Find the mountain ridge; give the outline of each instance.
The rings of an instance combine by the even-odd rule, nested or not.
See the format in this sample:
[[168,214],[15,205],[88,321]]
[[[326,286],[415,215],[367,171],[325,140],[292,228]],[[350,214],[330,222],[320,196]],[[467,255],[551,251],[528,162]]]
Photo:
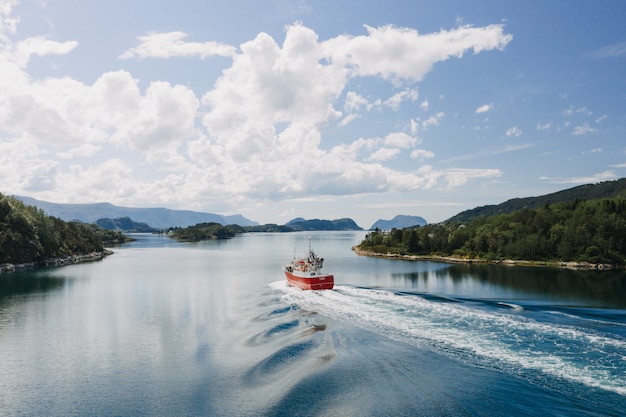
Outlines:
[[393,219],[389,220],[379,219],[371,226],[369,230],[373,230],[378,229],[382,230],[401,229],[416,226],[425,226],[428,222],[424,218],[420,216],[408,215],[396,215]]
[[67,204],[49,202],[23,196],[14,196],[26,204],[38,207],[49,215],[68,221],[76,220],[87,223],[93,223],[104,218],[115,219],[129,217],[134,221],[140,223],[145,223],[151,227],[159,229],[165,229],[171,227],[186,227],[201,223],[215,222],[223,225],[232,224],[237,224],[241,226],[254,226],[259,224],[240,215],[224,216],[218,214],[185,210],[175,210],[164,208],[134,208],[118,206],[106,202],[102,203]]

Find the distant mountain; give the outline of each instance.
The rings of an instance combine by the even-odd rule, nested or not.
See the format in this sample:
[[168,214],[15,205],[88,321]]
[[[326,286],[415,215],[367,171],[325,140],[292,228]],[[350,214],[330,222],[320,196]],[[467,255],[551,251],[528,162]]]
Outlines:
[[626,177],[618,180],[578,186],[553,193],[537,197],[517,198],[512,199],[497,205],[487,205],[464,211],[450,218],[445,222],[468,222],[480,217],[487,217],[502,214],[508,214],[518,210],[537,208],[556,203],[572,201],[579,199],[584,200],[619,197],[626,198]]
[[330,231],[335,230],[363,230],[352,219],[346,218],[334,220],[319,220],[321,219],[306,220],[302,218],[296,218],[285,224],[285,225],[291,228],[295,231],[309,231],[326,230]]
[[377,220],[370,228],[370,230],[374,230],[377,228],[381,230],[401,229],[410,227],[419,226],[423,226],[427,224],[427,221],[423,218],[419,216],[405,215],[396,215],[393,219],[389,220],[385,220],[381,219]]
[[134,221],[128,217],[121,217],[123,218],[112,219],[108,218],[98,219],[95,223],[99,226],[107,230],[119,231],[135,233],[150,233],[157,232],[160,230],[151,227],[147,224]]
[[251,226],[259,224],[240,215],[222,216],[217,214],[182,210],[173,210],[165,208],[132,208],[116,206],[109,203],[77,204],[62,204],[43,201],[28,197],[15,196],[26,204],[35,206],[41,209],[47,214],[67,221],[76,220],[88,223],[95,223],[98,219],[107,218],[114,219],[126,217],[132,218],[136,222],[145,223],[154,228],[163,229],[171,227],[185,227],[201,223],[215,222],[223,225],[232,224],[243,226]]

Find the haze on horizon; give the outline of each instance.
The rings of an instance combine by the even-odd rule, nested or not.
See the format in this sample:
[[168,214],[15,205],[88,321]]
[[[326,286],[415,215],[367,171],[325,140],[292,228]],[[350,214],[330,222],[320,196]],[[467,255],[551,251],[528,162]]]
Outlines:
[[60,203],[108,203],[131,207],[162,207],[228,214],[241,214],[260,223],[284,223],[295,217],[336,219],[348,216],[364,227],[399,214],[420,215],[430,222],[442,221],[463,210],[512,198],[540,195],[581,184],[625,177],[626,69],[626,3],[617,0],[554,2],[530,1],[517,4],[489,0],[470,4],[461,0],[340,3],[299,0],[208,2],[91,2],[0,0],[0,192]]

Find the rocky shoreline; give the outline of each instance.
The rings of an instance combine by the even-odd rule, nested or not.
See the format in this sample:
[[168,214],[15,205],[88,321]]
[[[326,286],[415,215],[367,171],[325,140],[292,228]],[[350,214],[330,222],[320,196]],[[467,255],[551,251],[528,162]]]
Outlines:
[[391,253],[382,253],[363,250],[355,246],[351,248],[357,255],[383,258],[388,259],[396,259],[416,261],[420,260],[451,263],[480,264],[515,266],[552,267],[579,270],[610,270],[618,268],[614,265],[608,264],[594,264],[586,262],[538,261],[514,260],[494,260],[461,258],[449,256],[425,255],[406,255]]
[[0,264],[0,273],[13,272],[18,270],[38,268],[39,267],[61,266],[101,260],[108,256],[113,254],[113,251],[106,249],[100,252],[93,252],[86,254],[80,254],[63,257],[47,259],[43,261],[14,264],[8,263]]

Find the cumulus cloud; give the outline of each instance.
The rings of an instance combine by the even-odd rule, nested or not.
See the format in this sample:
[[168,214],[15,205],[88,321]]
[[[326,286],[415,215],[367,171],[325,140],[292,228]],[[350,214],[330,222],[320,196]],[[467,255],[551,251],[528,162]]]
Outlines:
[[494,106],[493,107],[493,103],[488,103],[490,104],[485,104],[477,108],[475,111],[478,114],[487,112],[493,110]]
[[422,36],[415,29],[401,28],[390,25],[377,28],[365,26],[368,34],[354,37],[342,36],[330,40],[324,43],[324,48],[332,61],[349,67],[354,76],[380,76],[384,79],[419,81],[430,71],[435,63],[447,60],[452,57],[460,58],[470,49],[476,54],[486,50],[503,49],[512,39],[512,35],[504,33],[503,25],[496,24],[483,27],[474,27],[467,25]]
[[364,107],[368,107],[369,103],[367,99],[361,96],[357,93],[353,91],[349,91],[346,96],[344,107],[345,111],[357,111]]
[[506,130],[506,136],[509,137],[518,137],[522,135],[522,130],[516,126],[514,126]]
[[397,93],[385,101],[383,104],[395,110],[397,110],[400,106],[403,101],[409,100],[414,102],[418,99],[419,95],[416,89],[407,89],[398,93]]
[[121,59],[142,58],[160,58],[183,57],[191,57],[195,56],[203,59],[212,56],[219,56],[230,57],[236,55],[237,48],[218,42],[185,42],[184,40],[188,37],[187,33],[176,31],[175,32],[157,33],[153,32],[137,38],[141,44],[126,51],[118,57]]
[[[311,195],[339,195],[391,191],[408,191],[440,185],[447,187],[462,185],[473,179],[500,176],[499,170],[438,170],[428,165],[411,172],[391,168],[384,163],[420,144],[415,136],[400,131],[368,139],[344,138],[341,144],[324,143],[323,129],[331,124],[344,125],[359,117],[358,112],[378,104],[346,89],[351,80],[372,76],[395,83],[411,84],[422,79],[435,63],[466,54],[504,48],[512,40],[500,24],[483,27],[464,26],[423,35],[412,29],[385,26],[380,28],[366,27],[367,34],[358,36],[343,35],[320,42],[315,32],[299,23],[287,27],[282,45],[264,32],[236,48],[214,42],[188,42],[184,32],[150,33],[139,37],[139,44],[121,54],[120,59],[229,56],[233,63],[224,70],[211,89],[199,97],[190,87],[159,81],[141,82],[125,69],[104,73],[91,84],[67,77],[32,80],[25,68],[32,55],[69,53],[79,44],[73,41],[55,42],[40,36],[12,44],[6,35],[15,29],[5,2],[0,12],[0,40],[6,46],[0,50],[0,136],[0,178],[9,191],[37,190],[40,197],[64,195],[68,199],[80,194],[82,200],[125,202],[172,202],[213,199],[238,204],[244,201],[295,198]],[[410,84],[378,107],[398,108],[403,102],[418,100],[417,90]],[[434,157],[433,152],[412,149],[411,156],[418,160]],[[421,129],[437,124],[444,114],[440,113],[420,123]],[[114,156],[131,152],[133,160]]]
[[445,112],[439,112],[425,120],[423,120],[420,118],[411,119],[409,123],[410,123],[410,130],[414,135],[421,130],[426,130],[432,126],[438,126],[440,122],[445,116]]
[[376,151],[370,156],[369,160],[376,161],[385,161],[393,158],[397,156],[400,152],[400,150],[396,148],[381,148]]
[[436,155],[433,152],[421,149],[416,149],[411,152],[411,158],[419,160],[423,160],[425,159],[432,158]]
[[401,132],[395,132],[389,134],[385,137],[383,141],[385,145],[390,146],[401,148],[407,148],[416,145],[417,139],[405,133]]
[[21,67],[25,67],[33,55],[43,56],[50,55],[63,55],[68,53],[78,46],[78,42],[74,41],[58,42],[47,39],[41,36],[29,38],[17,43],[14,49],[14,58],[17,64]]
[[587,123],[583,124],[575,127],[572,131],[572,135],[577,136],[587,135],[598,131],[596,129],[592,127]]

